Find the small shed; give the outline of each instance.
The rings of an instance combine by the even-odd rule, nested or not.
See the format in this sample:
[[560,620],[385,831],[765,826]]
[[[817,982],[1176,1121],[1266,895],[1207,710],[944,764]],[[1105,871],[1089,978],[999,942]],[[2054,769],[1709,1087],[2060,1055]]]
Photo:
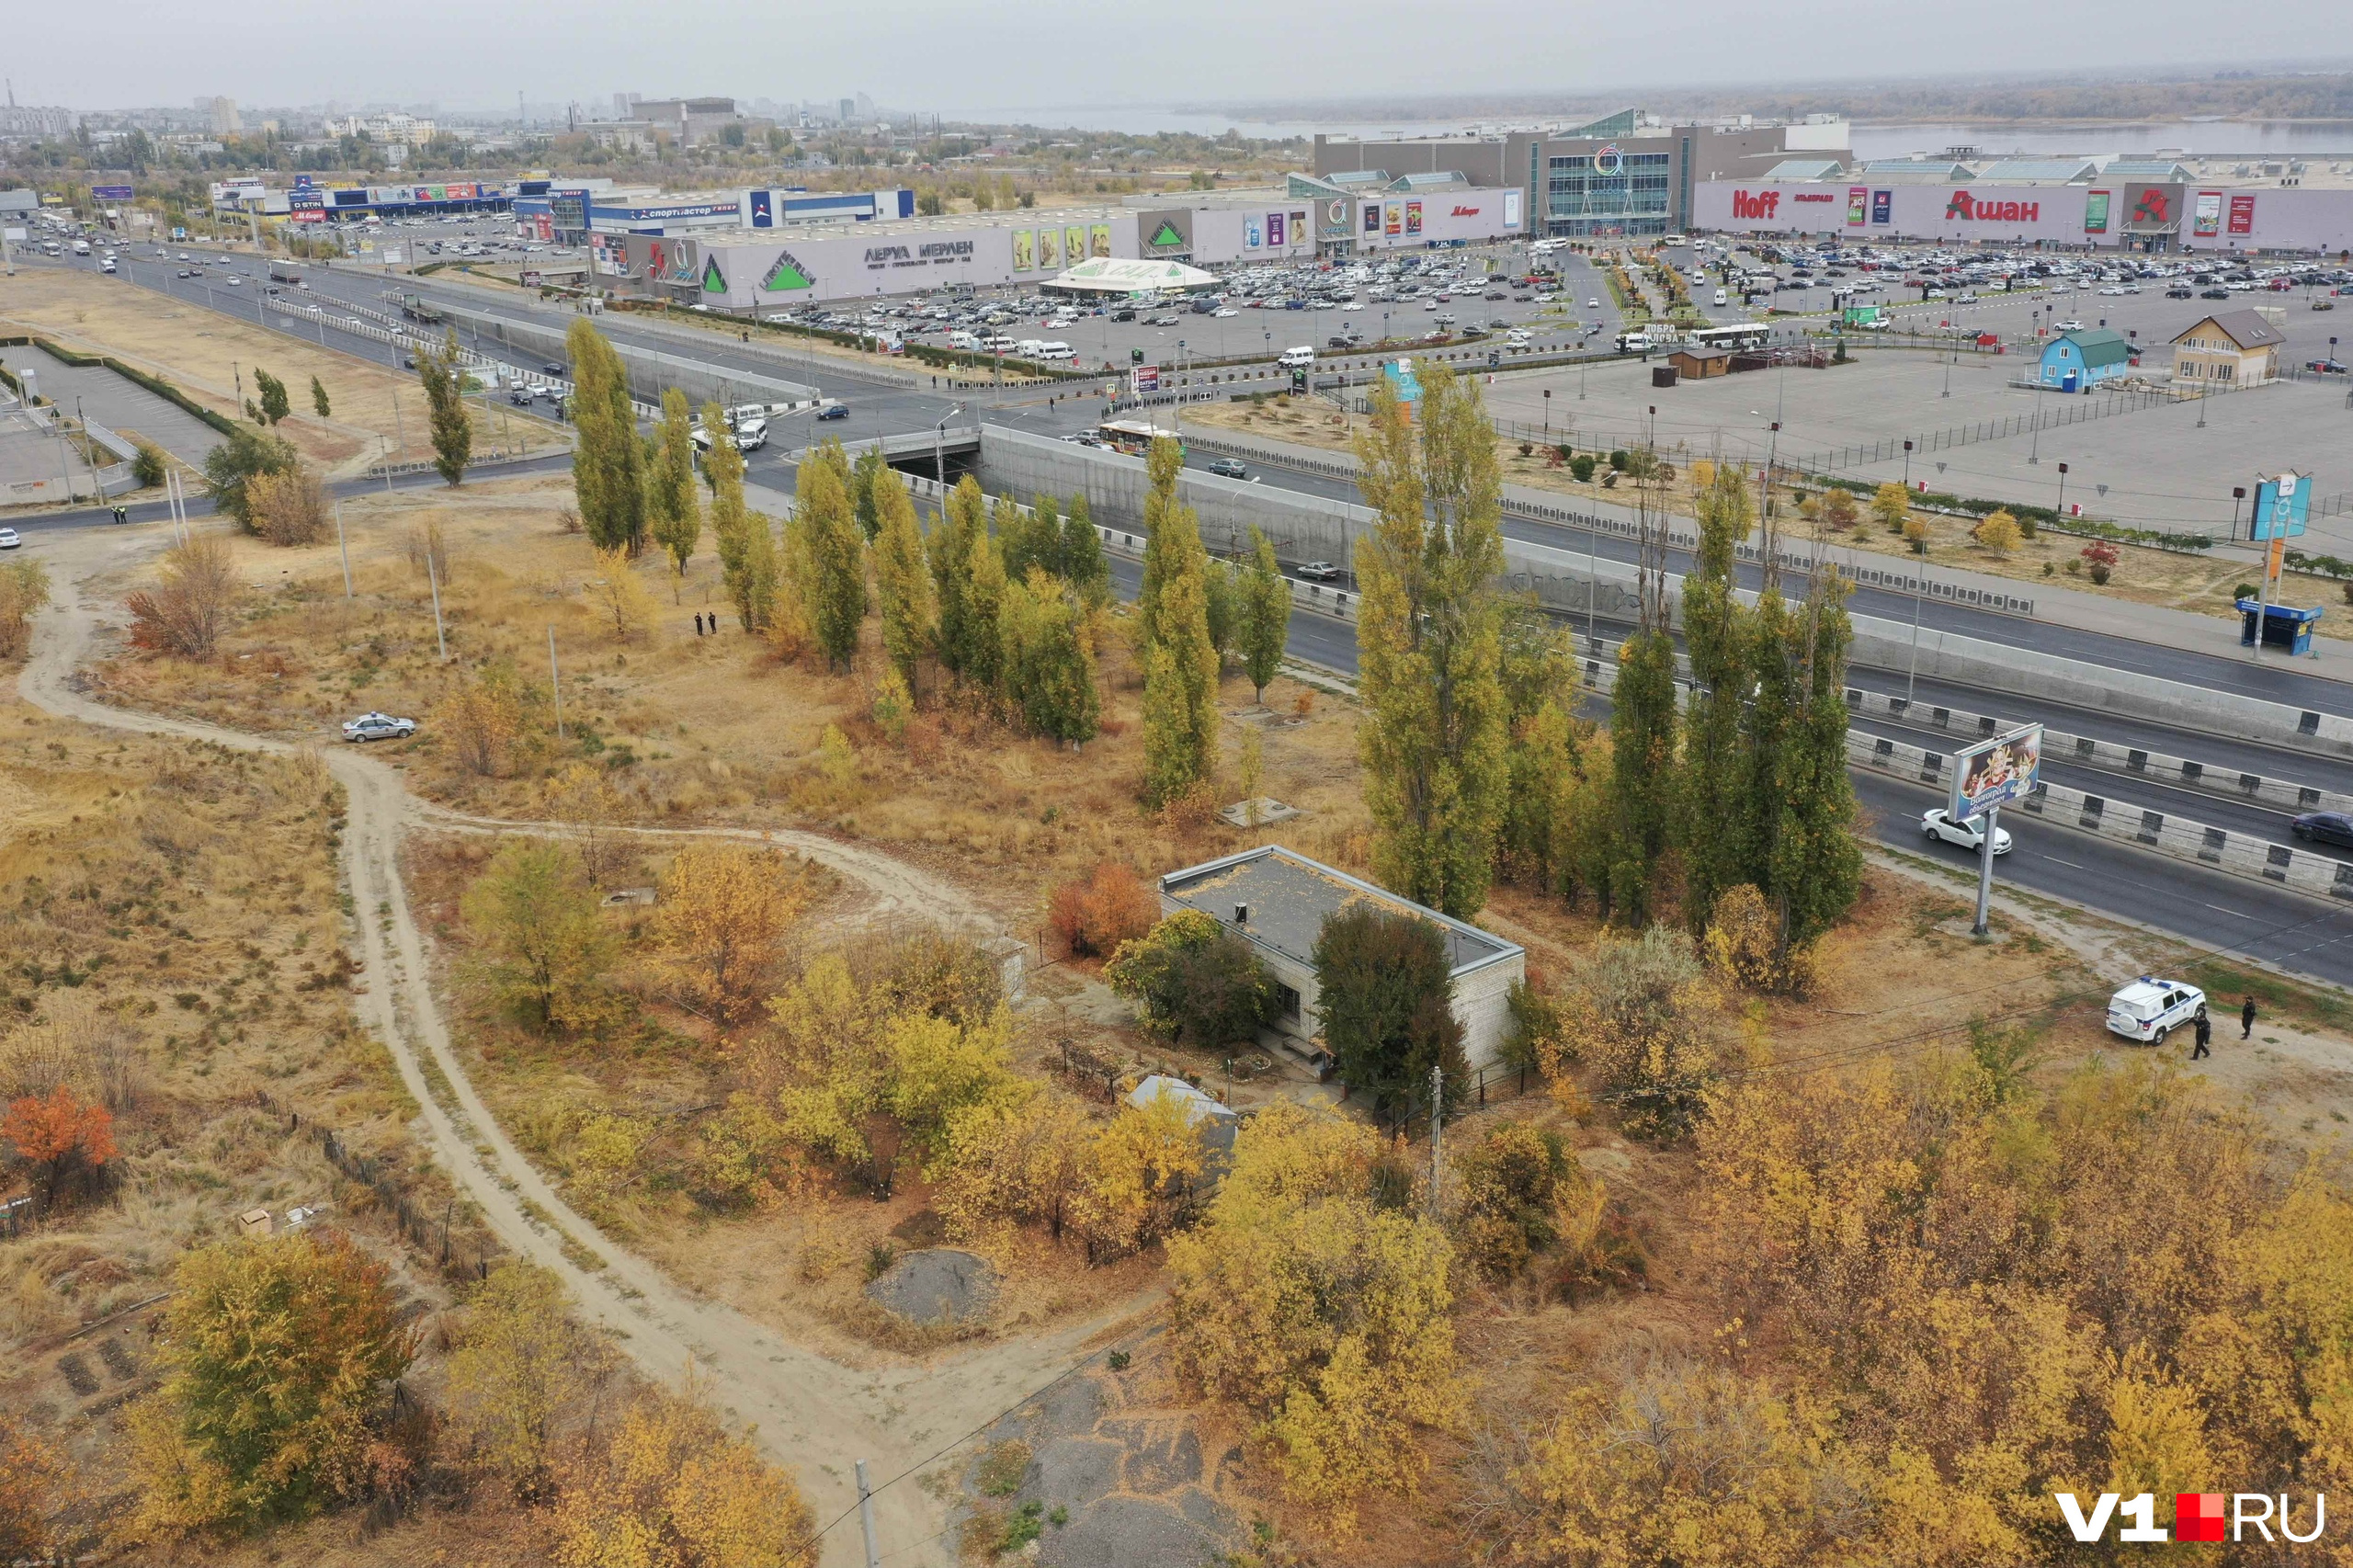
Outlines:
[[1733,350],[1719,347],[1679,347],[1669,356],[1669,363],[1688,381],[1725,375],[1732,369]]
[[1266,846],[1163,875],[1158,887],[1163,915],[1191,908],[1205,913],[1249,942],[1277,982],[1279,1004],[1272,1029],[1284,1044],[1304,1055],[1314,1052],[1321,1028],[1313,954],[1326,918],[1351,905],[1366,902],[1429,921],[1438,928],[1451,958],[1452,1010],[1464,1029],[1464,1053],[1473,1070],[1495,1060],[1509,1030],[1508,994],[1525,976],[1525,952],[1518,945],[1279,846]]
[[2132,364],[2132,347],[2123,335],[2110,328],[2063,331],[2043,347],[2038,377],[2045,387],[2072,392],[2085,391],[2095,385],[2127,373]]

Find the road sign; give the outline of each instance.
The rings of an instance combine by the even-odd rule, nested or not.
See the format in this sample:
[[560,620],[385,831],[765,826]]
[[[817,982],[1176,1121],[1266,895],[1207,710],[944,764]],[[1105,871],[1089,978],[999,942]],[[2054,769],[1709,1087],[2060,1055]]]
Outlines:
[[2313,487],[2311,476],[2289,472],[2260,482],[2256,489],[2251,539],[2260,541],[2288,539],[2304,534]]
[[2040,724],[2029,724],[1954,755],[1949,812],[1956,822],[1965,821],[2030,795],[2038,786],[2043,730]]

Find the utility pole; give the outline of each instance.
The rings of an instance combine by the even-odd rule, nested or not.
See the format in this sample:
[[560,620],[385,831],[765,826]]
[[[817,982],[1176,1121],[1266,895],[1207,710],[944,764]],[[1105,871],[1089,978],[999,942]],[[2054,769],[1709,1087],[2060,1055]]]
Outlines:
[[347,602],[353,598],[353,585],[348,559],[347,545],[341,516],[341,505],[338,499],[335,508],[335,518],[346,591]]
[[560,669],[558,665],[556,644],[552,624],[547,626],[551,677],[551,689],[555,720],[560,740],[566,738],[561,706]]
[[1989,934],[1990,892],[1992,884],[1995,847],[1997,843],[1999,809],[1997,805],[1988,811],[1984,818],[1979,883],[1972,935],[1983,937]]
[[863,1537],[866,1568],[880,1568],[881,1558],[876,1539],[871,1489],[870,1484],[867,1460],[861,1459],[855,1461],[855,1472],[858,1500],[858,1508]]
[[1433,1065],[1431,1072],[1431,1136],[1430,1216],[1434,1222],[1441,1218],[1440,1190],[1443,1107],[1442,1092],[1443,1066]]
[[429,585],[431,588],[440,662],[447,662],[446,636],[438,584],[438,573],[435,562],[435,551],[429,545],[426,552]]

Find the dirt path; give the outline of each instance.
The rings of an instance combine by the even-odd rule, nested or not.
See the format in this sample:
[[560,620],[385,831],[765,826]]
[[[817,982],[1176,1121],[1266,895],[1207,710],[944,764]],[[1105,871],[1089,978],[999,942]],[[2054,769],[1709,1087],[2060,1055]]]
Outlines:
[[[436,1155],[505,1244],[563,1277],[587,1315],[608,1328],[645,1369],[674,1385],[698,1367],[721,1401],[796,1473],[823,1526],[855,1508],[852,1460],[867,1458],[877,1485],[921,1467],[938,1450],[1064,1373],[1104,1320],[931,1364],[858,1372],[785,1342],[731,1308],[687,1291],[576,1213],[509,1141],[464,1074],[432,989],[426,949],[397,870],[401,837],[409,825],[535,828],[463,816],[414,799],[393,768],[340,745],[324,761],[349,798],[343,855],[354,907],[358,1018],[385,1046],[421,1110],[419,1122]],[[83,597],[86,578],[126,566],[164,542],[86,533],[45,552],[63,586],[58,604],[37,619],[33,653],[17,683],[24,699],[47,712],[97,726],[201,740],[245,750],[287,754],[290,744],[210,724],[110,707],[89,698],[79,667],[112,610]],[[946,882],[874,851],[794,830],[734,830],[803,853],[871,889],[889,907],[957,925],[985,923],[979,908]],[[876,1497],[879,1549],[895,1565],[951,1563],[945,1507],[911,1477]],[[854,1516],[824,1536],[824,1563],[863,1562]]]

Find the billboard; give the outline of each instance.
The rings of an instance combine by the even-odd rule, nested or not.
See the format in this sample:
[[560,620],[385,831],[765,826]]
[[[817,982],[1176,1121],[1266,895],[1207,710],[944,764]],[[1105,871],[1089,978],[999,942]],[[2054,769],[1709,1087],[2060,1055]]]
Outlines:
[[1267,214],[1266,222],[1267,242],[1269,246],[1280,248],[1286,244],[1286,215],[1280,211]]
[[1085,225],[1073,224],[1065,227],[1063,233],[1063,253],[1065,266],[1074,266],[1087,257],[1087,231]]
[[1868,214],[1869,187],[1852,185],[1847,191],[1847,223],[1850,226],[1860,226],[1866,222]]
[[1422,233],[1424,206],[1420,200],[1409,200],[1404,203],[1404,232],[1408,236]]
[[1012,269],[1017,272],[1034,270],[1036,265],[1034,233],[1029,230],[1015,230],[1012,235]]
[[1382,203],[1369,200],[1362,205],[1362,233],[1368,236],[1377,236],[1381,233]]
[[1384,234],[1388,237],[1395,237],[1403,234],[1404,210],[1402,203],[1387,203],[1384,209]]
[[750,215],[751,226],[755,228],[769,228],[774,226],[773,194],[769,189],[760,188],[749,191]]
[[2234,236],[2245,236],[2253,233],[2256,197],[2253,193],[2234,194],[2229,198],[2227,233]]
[[1961,822],[2029,795],[2039,787],[2039,772],[2043,733],[2041,724],[2029,724],[1953,755],[1953,785],[1949,809],[1955,822]]
[[1089,258],[1109,258],[1111,255],[1111,226],[1107,223],[1099,223],[1089,226]]
[[2091,234],[2102,234],[2108,231],[2111,192],[2102,189],[2087,191],[2084,228],[2085,233]]
[[1348,199],[1345,197],[1333,197],[1323,199],[1318,205],[1316,220],[1318,238],[1347,239],[1353,231],[1353,219]]
[[1516,187],[1504,192],[1504,226],[1507,229],[1520,228],[1522,222],[1522,192]]
[[1040,229],[1036,234],[1036,253],[1038,265],[1040,269],[1057,271],[1062,267],[1060,250],[1060,231],[1054,228]]
[[133,196],[133,187],[122,185],[94,185],[90,187],[94,199],[104,201],[130,201]]
[[1885,187],[1873,190],[1871,198],[1870,221],[1872,224],[1882,226],[1890,224],[1893,220],[1893,191]]
[[1190,210],[1164,210],[1140,213],[1137,221],[1142,252],[1146,256],[1181,251],[1189,252],[1192,246]]
[[2305,532],[2313,487],[2311,476],[2290,473],[2261,481],[2256,489],[2251,536],[2254,540],[2264,541],[2299,537]]
[[2221,227],[2222,192],[2207,190],[2197,193],[2193,212],[2193,235],[2200,237],[2212,237],[2219,234]]

